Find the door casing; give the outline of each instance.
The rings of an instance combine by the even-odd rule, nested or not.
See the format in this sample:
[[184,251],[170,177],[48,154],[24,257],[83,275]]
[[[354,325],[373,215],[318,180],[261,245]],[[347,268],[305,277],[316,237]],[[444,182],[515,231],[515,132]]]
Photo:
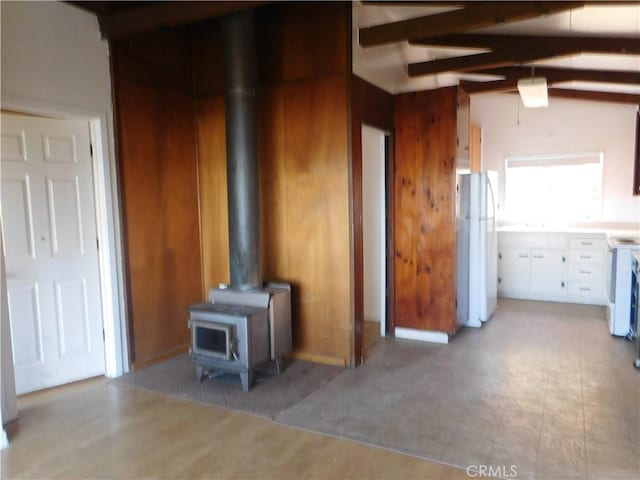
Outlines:
[[130,367],[128,349],[128,334],[125,314],[126,310],[120,225],[120,213],[114,143],[111,112],[90,111],[57,104],[18,97],[11,97],[2,95],[2,109],[8,111],[21,114],[47,116],[57,118],[83,120],[88,122],[93,150],[93,177],[96,211],[96,222],[98,239],[100,247],[98,252],[102,311],[105,340],[105,375],[112,378],[120,376],[128,372]]

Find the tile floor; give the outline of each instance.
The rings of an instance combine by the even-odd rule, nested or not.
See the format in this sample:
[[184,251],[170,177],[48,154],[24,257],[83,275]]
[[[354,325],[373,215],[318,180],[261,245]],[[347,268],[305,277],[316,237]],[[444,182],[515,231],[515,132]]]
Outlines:
[[188,355],[184,354],[152,366],[136,371],[113,380],[116,383],[144,388],[194,402],[210,404],[274,419],[284,410],[297,403],[305,397],[342,372],[343,368],[295,360],[287,361],[285,370],[282,375],[276,375],[274,365],[267,364],[255,373],[253,386],[249,392],[243,392],[238,375],[224,374],[200,382],[196,376],[194,364]]
[[507,468],[515,464],[519,478],[553,479],[588,478],[640,479],[640,373],[632,367],[635,350],[630,342],[609,336],[601,307],[533,302],[501,299],[495,316],[482,329],[464,329],[446,347],[383,338],[371,348],[367,363],[355,370],[347,370],[280,415],[275,421],[374,444],[461,467],[478,464]]

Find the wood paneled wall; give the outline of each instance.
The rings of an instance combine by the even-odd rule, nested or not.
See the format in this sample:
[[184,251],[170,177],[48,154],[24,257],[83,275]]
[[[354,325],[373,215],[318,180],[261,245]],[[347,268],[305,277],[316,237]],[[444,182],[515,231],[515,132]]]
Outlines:
[[[346,62],[350,24],[347,20],[350,5],[339,3],[291,3],[266,6],[256,11],[257,41],[259,64],[259,147],[262,209],[263,277],[267,280],[287,281],[293,284],[293,323],[294,349],[300,357],[340,364],[350,363],[352,320],[349,208],[348,83],[351,67]],[[228,259],[226,205],[226,160],[224,150],[224,105],[220,47],[217,21],[194,26],[194,75],[199,163],[204,279],[204,289],[228,280]]]
[[395,99],[395,201],[394,216],[396,249],[395,260],[395,310],[396,326],[416,329],[455,333],[456,265],[455,183],[457,96],[457,86],[437,90],[397,95]]
[[[354,334],[352,363],[358,366],[362,361],[364,314],[364,286],[362,200],[362,125],[367,124],[389,132],[393,141],[394,121],[394,103],[393,96],[385,91],[356,76],[352,76],[351,85],[351,133],[353,201],[354,269]],[[390,222],[388,234],[387,250],[393,253],[393,222]],[[393,212],[393,185],[390,181],[390,190],[387,203],[388,210]],[[394,316],[393,301],[387,313],[392,327]],[[391,155],[390,163],[387,167],[389,172],[393,172],[393,155]],[[388,281],[388,287],[393,290],[392,276]]]
[[202,290],[195,129],[190,86],[188,35],[176,30],[112,44],[114,92],[117,122],[118,165],[124,222],[124,244],[126,255],[126,281],[128,292],[128,311],[131,360],[136,367],[186,348],[189,338],[185,306],[201,300]]

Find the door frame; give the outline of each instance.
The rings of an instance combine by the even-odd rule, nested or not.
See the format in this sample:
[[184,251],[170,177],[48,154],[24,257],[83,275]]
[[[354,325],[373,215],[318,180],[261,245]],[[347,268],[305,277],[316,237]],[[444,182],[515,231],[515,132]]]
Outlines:
[[[381,169],[381,184],[379,186],[383,194],[378,205],[380,210],[378,213],[382,228],[377,233],[380,237],[382,248],[379,254],[379,259],[382,271],[380,280],[381,286],[379,293],[380,297],[379,311],[381,315],[380,318],[380,336],[384,337],[388,335],[388,306],[390,302],[388,284],[389,259],[387,247],[389,242],[389,212],[387,211],[388,197],[389,151],[391,133],[387,130],[363,122],[361,126],[361,131],[366,127],[375,131],[380,141],[379,157],[375,160],[381,162],[379,166]],[[363,154],[362,157],[362,176],[364,179],[365,163]],[[364,271],[364,264],[366,257],[364,250],[364,234],[363,237],[363,273]],[[364,144],[363,141],[364,135],[361,135],[361,142],[362,146],[361,151],[364,155]],[[364,295],[364,276],[363,278],[363,297]],[[364,214],[363,217],[363,234],[364,232]],[[364,182],[362,190],[364,193]]]
[[120,202],[118,192],[112,112],[106,112],[82,109],[50,102],[2,95],[2,109],[19,114],[42,116],[64,119],[82,120],[88,122],[93,149],[92,156],[92,167],[97,235],[99,244],[98,254],[102,318],[104,333],[105,357],[105,376],[112,378],[117,377],[129,372],[128,331],[126,321],[126,305],[121,236]]
[[363,274],[364,270],[362,216],[362,164],[362,127],[367,126],[378,130],[384,134],[384,172],[385,194],[384,229],[386,234],[385,247],[383,252],[385,276],[384,285],[386,293],[385,298],[385,318],[381,323],[384,327],[386,337],[393,337],[395,326],[395,274],[394,265],[395,239],[394,216],[395,182],[394,175],[395,167],[394,144],[394,130],[376,123],[363,119],[352,128],[357,129],[357,137],[352,140],[358,141],[357,150],[357,170],[354,169],[354,180],[359,186],[358,190],[354,189],[353,198],[355,216],[359,221],[354,233],[355,250],[359,252],[354,265],[355,273],[354,278],[356,295],[361,301],[356,302],[354,351],[355,357],[354,367],[360,365],[364,360],[363,356],[364,290]]

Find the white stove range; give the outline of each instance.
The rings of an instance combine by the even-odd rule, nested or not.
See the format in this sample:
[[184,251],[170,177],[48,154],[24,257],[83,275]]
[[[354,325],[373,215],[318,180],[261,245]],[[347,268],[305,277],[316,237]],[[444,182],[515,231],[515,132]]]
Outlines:
[[640,251],[640,237],[626,238],[610,237],[608,241],[607,290],[608,294],[608,310],[607,314],[609,330],[612,335],[623,336],[630,334],[631,316],[631,273],[633,252]]

